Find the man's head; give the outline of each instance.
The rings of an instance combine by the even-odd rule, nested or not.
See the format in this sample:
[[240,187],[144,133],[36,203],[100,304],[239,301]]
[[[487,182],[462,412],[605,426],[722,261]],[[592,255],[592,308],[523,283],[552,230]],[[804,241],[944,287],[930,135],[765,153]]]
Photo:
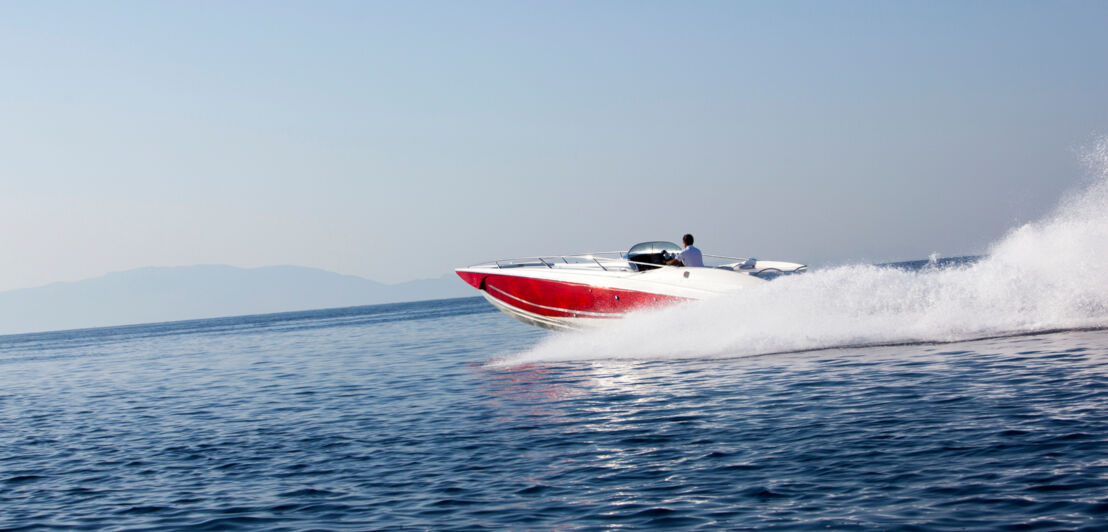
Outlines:
[[686,247],[689,246],[693,245],[694,241],[693,235],[689,234],[685,234],[682,238],[683,242]]

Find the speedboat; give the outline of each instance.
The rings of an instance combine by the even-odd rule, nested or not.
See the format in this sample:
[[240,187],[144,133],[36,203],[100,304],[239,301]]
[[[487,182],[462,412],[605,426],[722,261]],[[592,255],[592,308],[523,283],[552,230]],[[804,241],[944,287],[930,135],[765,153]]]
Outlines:
[[481,293],[496,308],[523,322],[551,329],[579,329],[604,323],[632,312],[688,301],[701,300],[721,294],[751,288],[783,275],[792,275],[806,271],[806,265],[786,262],[704,255],[705,267],[684,267],[665,264],[683,249],[673,242],[651,241],[637,244],[625,252],[619,251],[572,255],[499,260],[456,269],[457,274]]

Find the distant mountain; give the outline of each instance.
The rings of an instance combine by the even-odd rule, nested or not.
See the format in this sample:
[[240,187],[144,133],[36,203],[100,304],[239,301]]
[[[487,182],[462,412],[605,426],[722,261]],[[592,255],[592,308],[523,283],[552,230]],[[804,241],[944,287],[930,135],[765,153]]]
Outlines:
[[253,314],[470,296],[476,293],[452,273],[437,278],[388,285],[350,275],[344,275],[313,268],[290,266],[243,268],[221,265],[199,265],[195,266],[141,268],[74,282],[56,283],[40,287],[0,292],[0,334],[6,334]]

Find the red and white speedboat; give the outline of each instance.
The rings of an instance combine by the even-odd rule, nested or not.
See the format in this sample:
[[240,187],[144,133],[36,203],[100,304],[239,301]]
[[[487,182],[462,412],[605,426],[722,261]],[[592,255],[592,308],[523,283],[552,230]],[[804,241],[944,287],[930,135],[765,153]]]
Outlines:
[[655,241],[637,244],[626,252],[608,252],[579,255],[500,260],[457,269],[458,276],[482,292],[484,297],[500,310],[524,322],[553,329],[575,329],[603,323],[606,319],[619,318],[632,311],[685,301],[701,299],[758,285],[776,277],[806,271],[806,266],[794,263],[704,255],[706,267],[689,268],[665,265],[666,261],[682,249],[672,242]]

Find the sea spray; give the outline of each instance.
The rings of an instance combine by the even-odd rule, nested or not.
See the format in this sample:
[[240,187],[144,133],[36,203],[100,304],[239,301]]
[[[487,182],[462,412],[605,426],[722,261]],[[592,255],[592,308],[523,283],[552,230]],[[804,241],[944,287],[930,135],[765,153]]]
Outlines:
[[586,332],[553,335],[533,349],[495,362],[510,365],[541,361],[615,358],[660,359],[678,358],[735,357],[781,352],[893,343],[944,342],[1063,329],[1108,327],[1108,139],[1100,139],[1086,155],[1093,177],[1083,189],[1063,199],[1053,213],[1036,222],[1017,227],[991,246],[986,258],[971,263],[941,267],[933,263],[917,271],[867,265],[852,265],[813,271],[805,275],[782,278],[753,289],[655,311],[635,314],[610,326]]

